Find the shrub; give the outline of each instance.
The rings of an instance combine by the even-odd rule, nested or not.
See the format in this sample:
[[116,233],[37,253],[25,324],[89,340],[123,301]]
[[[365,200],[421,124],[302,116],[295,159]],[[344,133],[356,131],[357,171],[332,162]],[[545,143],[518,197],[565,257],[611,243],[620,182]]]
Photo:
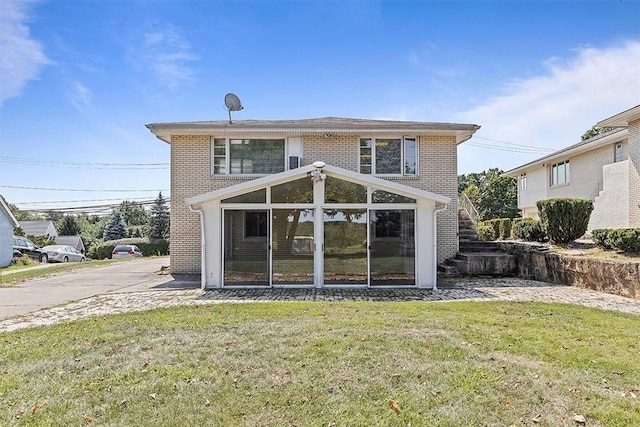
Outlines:
[[499,235],[500,239],[505,240],[507,240],[511,238],[511,234],[512,222],[510,218],[502,218],[498,220]]
[[541,221],[536,220],[529,218],[524,218],[514,224],[513,229],[513,233],[516,238],[521,239],[527,241],[531,241],[542,242],[546,241],[546,234],[542,225]]
[[592,231],[592,235],[595,243],[608,249],[615,249],[626,252],[640,252],[640,228],[625,228],[621,229],[597,229]]
[[20,257],[16,257],[12,259],[11,264],[14,265],[25,266],[29,266],[39,264],[39,263],[31,259],[28,255],[24,254]]
[[484,241],[491,241],[495,240],[496,236],[495,231],[493,226],[486,224],[482,222],[479,222],[477,228],[478,234],[480,239]]
[[490,240],[494,240],[499,238],[500,234],[499,224],[499,220],[497,219],[491,219],[481,222],[485,225],[492,227],[493,231],[493,235],[494,237]]
[[544,228],[549,238],[553,243],[560,244],[565,244],[571,242],[585,234],[593,207],[593,201],[585,199],[578,199],[558,198],[554,199],[541,200],[537,202],[538,212]]
[[91,247],[88,253],[89,258],[100,259],[111,258],[111,254],[114,248],[119,245],[136,245],[145,256],[160,255],[168,255],[169,240],[163,239],[132,238],[122,238],[124,239],[112,240],[97,244]]

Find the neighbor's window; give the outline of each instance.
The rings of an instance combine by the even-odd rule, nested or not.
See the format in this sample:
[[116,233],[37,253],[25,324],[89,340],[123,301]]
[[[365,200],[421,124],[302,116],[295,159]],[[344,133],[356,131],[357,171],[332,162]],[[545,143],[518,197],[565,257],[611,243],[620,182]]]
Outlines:
[[214,175],[221,174],[271,174],[281,172],[285,170],[285,139],[234,139],[214,138],[212,149],[212,172]]
[[522,191],[526,191],[527,189],[527,175],[525,174],[521,174],[519,178],[520,190]]
[[360,172],[364,174],[391,175],[416,175],[417,171],[417,138],[398,138],[394,139],[384,138],[360,138]]
[[258,237],[267,237],[267,211],[245,211],[245,223],[244,232],[245,238]]
[[614,145],[614,162],[619,162],[623,161],[623,153],[622,142],[616,142]]
[[554,164],[551,169],[551,186],[559,185],[569,183],[570,179],[570,165],[568,160],[566,161]]

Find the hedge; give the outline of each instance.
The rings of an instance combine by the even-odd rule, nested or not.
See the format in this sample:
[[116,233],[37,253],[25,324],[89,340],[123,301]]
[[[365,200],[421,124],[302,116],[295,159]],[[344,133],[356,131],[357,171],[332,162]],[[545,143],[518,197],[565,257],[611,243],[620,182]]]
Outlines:
[[97,244],[91,247],[88,253],[88,257],[94,259],[100,259],[111,258],[111,254],[114,248],[119,245],[136,245],[145,256],[158,255],[168,255],[169,241],[165,239],[133,238],[124,238],[122,239],[112,240]]
[[640,252],[640,228],[624,228],[620,229],[598,229],[592,230],[592,236],[595,243],[607,249],[615,249],[626,252]]
[[489,226],[493,228],[494,232],[494,238],[489,240],[500,239],[506,240],[511,238],[511,218],[499,218],[497,219],[492,219],[482,222],[483,225]]
[[484,241],[491,241],[495,240],[496,236],[495,231],[493,226],[479,222],[477,228],[478,234],[480,239]]
[[593,201],[585,199],[556,198],[558,199],[551,199],[541,200],[537,202],[538,211],[543,227],[552,243],[561,244],[569,243],[584,235],[587,229],[591,213],[593,209]]
[[513,233],[515,238],[521,239],[526,241],[530,241],[543,242],[547,240],[545,231],[542,225],[541,221],[528,218],[523,218],[514,223],[513,229]]

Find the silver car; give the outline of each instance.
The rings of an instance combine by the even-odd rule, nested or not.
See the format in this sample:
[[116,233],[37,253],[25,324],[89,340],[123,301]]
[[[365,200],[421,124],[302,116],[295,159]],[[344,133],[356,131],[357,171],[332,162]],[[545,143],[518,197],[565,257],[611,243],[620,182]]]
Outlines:
[[82,262],[86,261],[85,256],[74,248],[70,246],[62,245],[49,245],[40,249],[47,253],[49,262]]
[[138,257],[142,257],[143,255],[138,247],[134,245],[119,245],[114,248],[111,258],[114,259],[131,258]]

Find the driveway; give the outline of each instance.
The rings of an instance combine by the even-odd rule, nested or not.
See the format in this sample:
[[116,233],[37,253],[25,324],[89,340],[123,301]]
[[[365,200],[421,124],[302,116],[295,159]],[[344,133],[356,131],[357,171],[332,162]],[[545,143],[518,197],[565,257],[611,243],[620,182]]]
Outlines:
[[99,268],[91,268],[65,274],[23,282],[11,288],[0,288],[0,319],[26,314],[44,308],[79,300],[98,295],[122,292],[134,292],[155,289],[170,289],[199,288],[199,282],[191,281],[178,281],[169,275],[160,274],[161,267],[169,265],[169,257],[162,257],[130,261]]

